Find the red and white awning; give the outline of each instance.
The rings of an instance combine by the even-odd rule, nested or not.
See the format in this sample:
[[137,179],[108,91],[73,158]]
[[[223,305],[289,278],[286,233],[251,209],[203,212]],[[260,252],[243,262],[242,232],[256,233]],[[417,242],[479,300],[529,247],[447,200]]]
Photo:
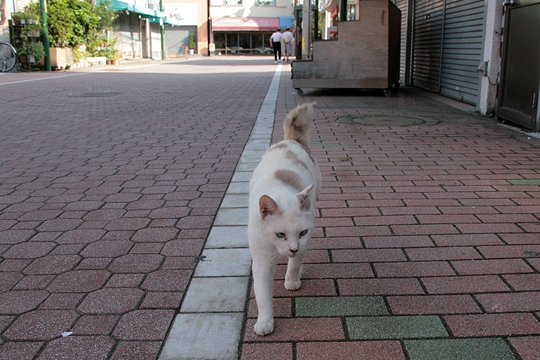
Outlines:
[[272,18],[250,18],[228,17],[224,17],[220,18],[212,18],[212,31],[274,31],[281,26],[278,17]]

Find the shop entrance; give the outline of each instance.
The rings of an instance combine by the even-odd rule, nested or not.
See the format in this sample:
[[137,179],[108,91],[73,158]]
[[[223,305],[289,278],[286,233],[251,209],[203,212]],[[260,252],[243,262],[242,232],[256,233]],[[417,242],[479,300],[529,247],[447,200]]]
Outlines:
[[498,109],[498,117],[511,121],[534,131],[540,131],[540,110],[538,104],[538,99],[540,88],[540,37],[540,2],[534,4],[508,8],[507,22],[505,27],[506,33],[504,44],[504,54],[502,68],[502,76],[501,80],[502,88]]
[[269,45],[269,39],[273,32],[214,32],[215,54],[218,55],[244,55],[248,54],[269,55],[273,53]]

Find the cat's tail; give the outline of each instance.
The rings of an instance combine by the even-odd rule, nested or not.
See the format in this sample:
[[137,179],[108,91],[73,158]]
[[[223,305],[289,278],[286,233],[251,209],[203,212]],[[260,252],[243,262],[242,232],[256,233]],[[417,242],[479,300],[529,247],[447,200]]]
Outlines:
[[309,143],[308,132],[309,126],[313,116],[314,106],[316,102],[311,103],[307,103],[298,106],[288,113],[284,121],[284,140],[294,140],[307,147]]

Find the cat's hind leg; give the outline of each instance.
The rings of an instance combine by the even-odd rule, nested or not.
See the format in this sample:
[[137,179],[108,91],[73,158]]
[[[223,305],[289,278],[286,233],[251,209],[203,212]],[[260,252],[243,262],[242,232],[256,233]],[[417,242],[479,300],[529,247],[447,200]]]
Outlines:
[[288,262],[284,285],[287,290],[298,290],[301,286],[302,263],[303,263],[305,252],[301,252],[294,257],[289,257]]

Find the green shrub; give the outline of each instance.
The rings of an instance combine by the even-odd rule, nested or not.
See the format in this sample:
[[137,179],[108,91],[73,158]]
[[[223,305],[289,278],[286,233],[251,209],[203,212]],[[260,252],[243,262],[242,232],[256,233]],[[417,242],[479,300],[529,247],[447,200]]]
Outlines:
[[[93,5],[91,0],[48,0],[48,26],[49,38],[51,47],[67,47],[76,48],[81,45],[85,45],[87,48],[95,41],[103,37],[104,31],[112,28],[112,24],[117,15],[115,10],[109,9],[110,0]],[[39,5],[37,2],[30,4],[27,8],[31,11],[39,13]]]
[[33,56],[36,62],[44,58],[45,54],[43,46],[44,45],[40,42],[34,42],[30,43],[26,43],[21,47],[17,49],[17,51],[18,55],[27,56]]

